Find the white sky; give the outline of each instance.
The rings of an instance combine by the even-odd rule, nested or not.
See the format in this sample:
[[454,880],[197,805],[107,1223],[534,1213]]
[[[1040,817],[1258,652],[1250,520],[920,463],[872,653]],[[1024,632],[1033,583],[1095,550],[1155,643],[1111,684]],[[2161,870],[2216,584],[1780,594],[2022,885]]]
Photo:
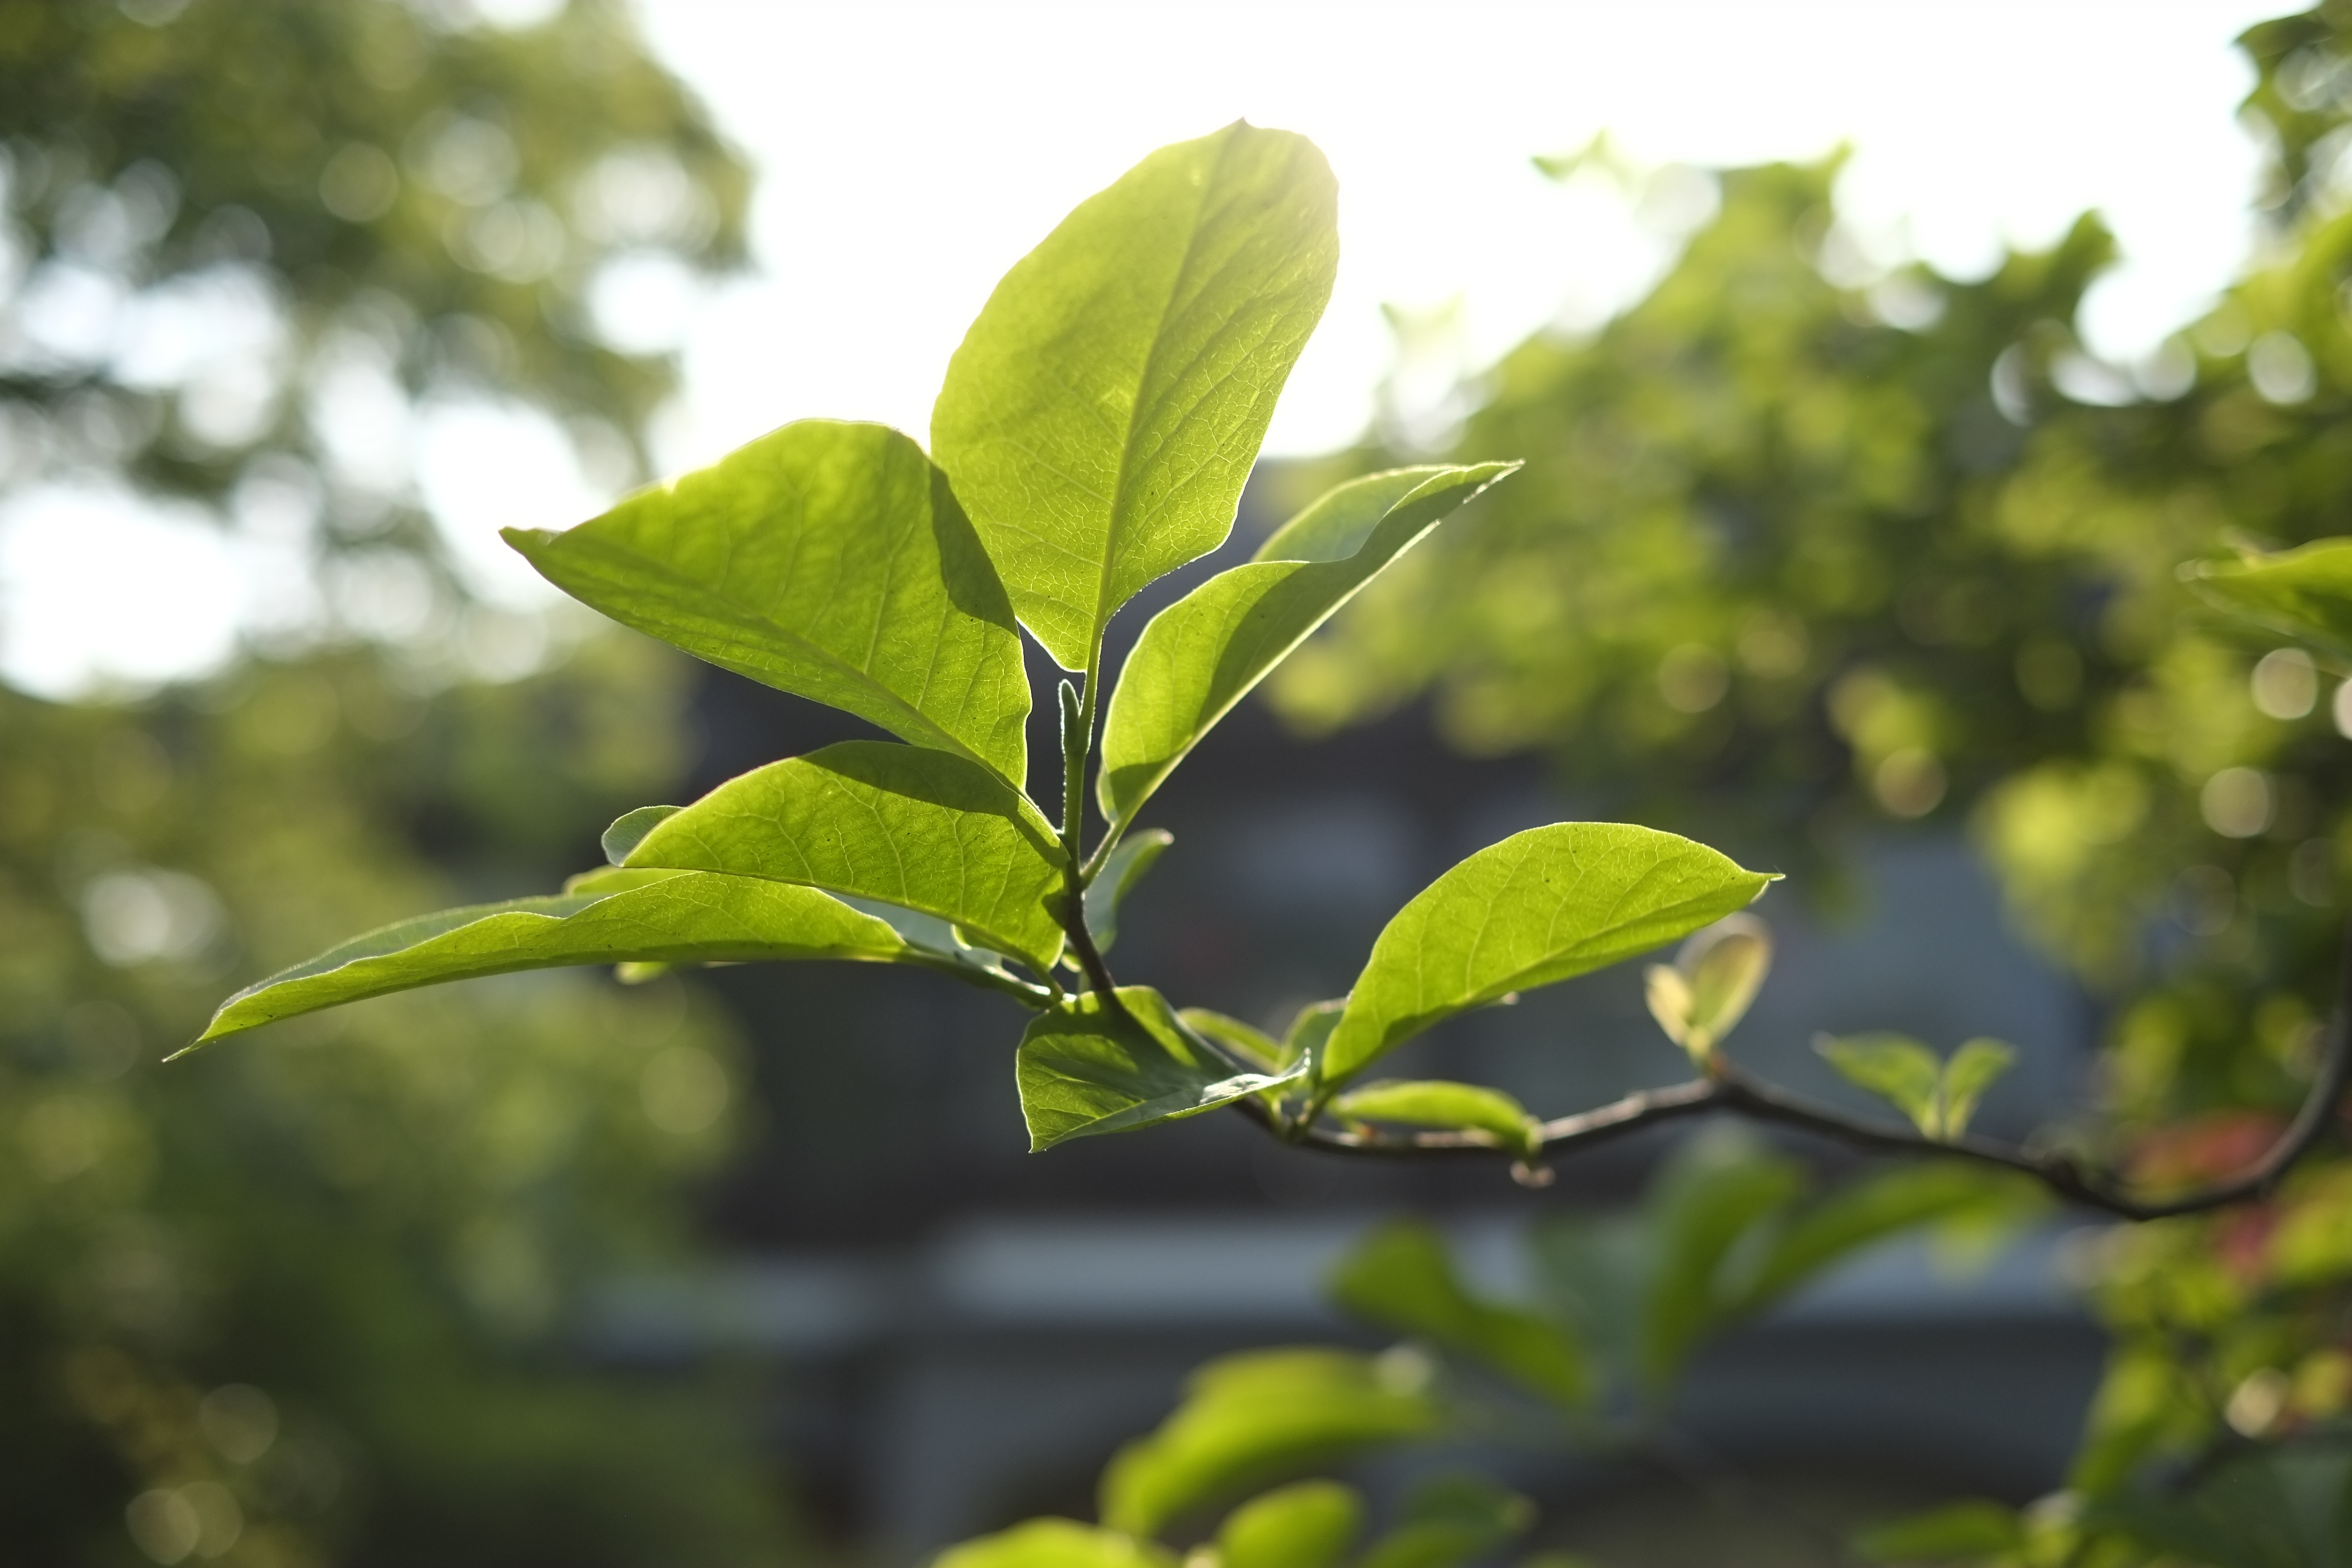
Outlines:
[[[1270,452],[1311,453],[1354,439],[1392,358],[1383,301],[1426,310],[1458,298],[1469,369],[1563,316],[1587,321],[1638,295],[1666,253],[1619,205],[1538,175],[1530,155],[1575,150],[1604,128],[1637,163],[1727,165],[1855,149],[1838,196],[1844,219],[1881,261],[1915,254],[1955,275],[1980,274],[2004,242],[2047,245],[2084,208],[2104,211],[2127,258],[2085,309],[2090,347],[2117,361],[2137,358],[2198,310],[2244,264],[2255,151],[2233,114],[2252,79],[2230,40],[2284,1],[2018,0],[1727,3],[1327,3],[796,4],[768,0],[639,0],[647,35],[757,166],[753,275],[702,297],[665,287],[657,268],[601,301],[628,334],[683,342],[687,385],[657,433],[665,467],[688,467],[792,417],[881,418],[922,437],[946,362],[996,278],[1073,205],[1154,147],[1242,118],[1306,132],[1325,149],[1341,181],[1342,264],[1336,297],[1277,416]],[[230,655],[239,624],[288,626],[284,531],[248,539],[90,491],[19,495],[0,508],[0,679],[54,696],[199,674]],[[527,605],[532,578],[497,567],[496,525],[574,521],[597,503],[552,426],[480,408],[443,410],[394,427],[420,492],[487,589]],[[192,595],[185,584],[217,578],[240,591]],[[495,16],[545,0],[485,0]]]

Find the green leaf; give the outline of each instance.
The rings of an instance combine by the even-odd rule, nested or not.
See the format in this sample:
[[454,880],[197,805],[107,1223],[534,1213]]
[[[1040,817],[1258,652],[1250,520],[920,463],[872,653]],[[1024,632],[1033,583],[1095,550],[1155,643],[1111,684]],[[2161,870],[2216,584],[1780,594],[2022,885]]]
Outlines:
[[1334,1481],[1319,1479],[1298,1482],[1265,1493],[1238,1507],[1222,1524],[1216,1537],[1219,1568],[1332,1568],[1361,1530],[1364,1513],[1362,1499],[1353,1489]]
[[1968,1500],[1951,1503],[1858,1531],[1853,1545],[1857,1554],[1872,1562],[1911,1564],[1943,1562],[1969,1563],[2023,1548],[2026,1537],[2014,1508],[1985,1500]]
[[1330,1109],[1343,1116],[1469,1131],[1525,1159],[1533,1159],[1541,1149],[1543,1125],[1509,1095],[1490,1088],[1452,1081],[1384,1079],[1362,1085],[1336,1098]]
[[1971,1214],[2006,1214],[2016,1207],[2023,1179],[1947,1161],[1909,1164],[1854,1181],[1806,1207],[1780,1231],[1740,1294],[1738,1310],[1751,1313],[1773,1303],[1864,1247],[1932,1222]]
[[930,1568],[1173,1568],[1175,1558],[1162,1547],[1116,1531],[1098,1529],[1063,1518],[1033,1519],[1003,1531],[952,1546],[933,1561]]
[[1087,993],[1030,1022],[1016,1053],[1016,1079],[1033,1152],[1041,1152],[1070,1139],[1121,1131],[1204,1111],[1282,1083],[1297,1075],[1237,1071],[1187,1032],[1160,994],[1146,986],[1120,987],[1123,1013],[1106,1008],[1099,994]]
[[1942,1066],[1929,1047],[1906,1037],[1886,1032],[1838,1038],[1823,1035],[1817,1037],[1813,1048],[1843,1077],[1858,1087],[1890,1101],[1915,1123],[1925,1136],[1938,1136],[1938,1097]]
[[1173,835],[1164,829],[1150,829],[1127,837],[1112,851],[1084,894],[1084,907],[1087,922],[1098,952],[1108,952],[1117,937],[1118,909],[1130,888],[1139,880],[1172,842]]
[[1991,1038],[1976,1038],[1964,1043],[1944,1067],[1940,1089],[1941,1109],[1939,1136],[1956,1140],[1964,1134],[1983,1093],[2013,1065],[2016,1054],[2012,1047]]
[[2183,578],[2198,595],[2221,608],[2266,627],[2308,642],[2340,658],[2352,657],[2352,539],[2323,539],[2284,552],[2251,553],[2238,560],[2189,563],[2179,570]]
[[812,885],[928,913],[962,927],[985,944],[1019,958],[1043,976],[1059,955],[1064,935],[1055,913],[1065,894],[1062,857],[1057,837],[1024,797],[980,765],[940,752],[862,740],[840,743],[744,773],[655,826],[630,855],[627,865],[716,871]]
[[196,1045],[290,1016],[385,994],[454,980],[544,967],[631,963],[699,963],[811,958],[890,960],[905,956],[906,945],[888,926],[814,889],[749,879],[669,871],[620,887],[455,909],[396,923],[352,940],[235,994],[223,1003]]
[[980,761],[1016,786],[1025,779],[1025,721],[1031,705],[1012,603],[943,475],[908,436],[877,425],[812,420],[790,424],[745,446],[711,467],[634,495],[600,517],[563,532],[508,529],[504,537],[553,584],[614,618],[747,678],[852,712],[909,742]]
[[625,814],[607,827],[601,837],[601,846],[610,866],[619,868],[651,829],[682,808],[671,805],[647,805]]
[[1338,998],[1309,1004],[1302,1007],[1292,1022],[1282,1044],[1284,1064],[1307,1061],[1312,1073],[1318,1069],[1323,1049],[1345,1013],[1347,998]]
[[1402,1220],[1380,1226],[1350,1250],[1332,1274],[1328,1288],[1338,1305],[1357,1317],[1468,1357],[1565,1406],[1580,1410],[1591,1400],[1591,1379],[1582,1350],[1563,1328],[1523,1309],[1477,1300],[1460,1283],[1441,1237],[1426,1225]]
[[1794,1203],[1803,1190],[1804,1173],[1791,1162],[1756,1152],[1741,1137],[1698,1137],[1688,1142],[1654,1184],[1644,1203],[1644,1217],[1651,1235],[1652,1266],[1642,1305],[1635,1347],[1637,1369],[1654,1398],[1661,1398],[1701,1340],[1738,1312],[1744,1296],[1732,1264],[1751,1235],[1759,1233]]
[[1271,1073],[1279,1073],[1295,1060],[1281,1043],[1246,1023],[1206,1008],[1190,1007],[1180,1010],[1178,1016],[1195,1033],[1202,1036],[1234,1058]]
[[1407,1038],[1448,1016],[1519,991],[1573,977],[1654,948],[1747,906],[1775,877],[1744,870],[1717,851],[1677,836],[1626,824],[1566,823],[1523,831],[1464,860],[1412,900],[1381,933],[1321,1055],[1324,1080],[1342,1081]]
[[1250,1352],[1212,1362],[1194,1373],[1184,1403],[1157,1430],[1119,1448],[1102,1478],[1100,1512],[1106,1525],[1139,1535],[1150,1534],[1194,1508],[1291,1471],[1331,1461],[1381,1445],[1430,1437],[1444,1426],[1445,1414],[1428,1390],[1430,1369],[1425,1360],[1394,1352],[1376,1358],[1321,1348]]
[[1337,265],[1336,184],[1321,154],[1303,137],[1235,122],[1209,136],[1162,148],[1076,210],[1002,279],[951,361],[932,419],[932,447],[986,544],[1021,618],[1064,669],[1087,669],[1111,614],[1145,584],[1223,542],[1288,372],[1327,303]]
[[1672,966],[1654,965],[1645,972],[1646,997],[1650,1010],[1663,1030],[1701,1067],[1744,1015],[1769,968],[1772,950],[1769,929],[1752,915],[1735,914],[1701,930],[1685,941]]
[[1430,1478],[1415,1487],[1398,1526],[1379,1541],[1361,1561],[1359,1568],[1452,1568],[1495,1552],[1525,1531],[1534,1521],[1535,1507],[1527,1500],[1477,1475],[1460,1474]]
[[1105,817],[1124,824],[1197,742],[1239,700],[1370,580],[1457,508],[1520,465],[1492,463],[1471,468],[1422,467],[1370,476],[1343,484],[1321,498],[1268,539],[1249,563],[1213,577],[1150,621],[1125,663],[1106,718],[1098,795]]

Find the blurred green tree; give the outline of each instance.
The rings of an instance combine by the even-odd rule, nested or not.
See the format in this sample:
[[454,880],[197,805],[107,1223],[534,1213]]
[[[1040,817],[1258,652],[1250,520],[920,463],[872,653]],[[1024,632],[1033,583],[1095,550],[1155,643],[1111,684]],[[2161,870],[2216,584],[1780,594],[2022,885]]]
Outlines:
[[[1871,264],[1834,216],[1836,162],[1726,173],[1717,209],[1649,297],[1591,333],[1536,339],[1501,363],[1458,448],[1525,454],[1530,479],[1482,500],[1478,522],[1437,535],[1276,678],[1273,697],[1300,724],[1334,726],[1426,694],[1444,731],[1471,751],[1546,750],[1588,800],[1722,843],[1753,862],[1774,853],[1833,866],[1878,833],[1965,826],[2000,878],[2014,914],[2107,1004],[2104,1092],[2122,1119],[2107,1150],[2158,1184],[2216,1177],[2252,1159],[2304,1091],[2337,974],[2352,856],[2352,700],[2322,660],[2210,611],[2179,581],[2183,560],[2339,534],[2351,461],[2352,341],[2344,325],[2352,231],[2339,156],[2352,128],[2352,7],[2334,4],[2252,29],[2241,42],[2261,75],[2248,107],[2273,151],[2263,258],[2210,312],[2137,366],[2102,364],[2076,336],[2076,307],[2113,253],[2096,219],[1974,281]],[[1999,1538],[2020,1560],[2055,1561],[2080,1543],[2079,1521],[2154,1521],[2120,1501],[2170,1467],[2332,1431],[2352,1401],[2343,1349],[2352,1210],[2341,1160],[2305,1169],[2276,1201],[2240,1213],[2119,1231],[2100,1254],[2100,1309],[2120,1339],[2075,1483],[2109,1510],[2046,1510]]]
[[[721,1018],[669,981],[629,992],[571,975],[357,1010],[293,1050],[159,1070],[153,1060],[194,1034],[225,977],[269,971],[337,931],[570,869],[615,809],[666,787],[684,764],[682,667],[636,638],[586,642],[551,671],[506,687],[446,686],[407,647],[368,643],[365,626],[324,626],[299,657],[250,661],[199,687],[113,705],[50,703],[0,690],[0,1562],[776,1562],[794,1540],[764,1462],[722,1396],[591,1376],[569,1356],[589,1279],[675,1257],[687,1242],[680,1184],[722,1147],[736,1049]],[[446,605],[464,594],[392,442],[345,417],[353,395],[397,421],[424,399],[463,395],[527,403],[562,421],[593,479],[617,488],[643,471],[644,423],[673,381],[667,360],[601,337],[592,299],[612,267],[725,268],[739,258],[747,173],[679,86],[647,58],[619,6],[586,1],[511,31],[446,6],[367,0],[124,0],[121,5],[0,3],[0,496],[98,472],[133,492],[235,512],[244,486],[275,484],[315,513],[308,552],[405,555]]]

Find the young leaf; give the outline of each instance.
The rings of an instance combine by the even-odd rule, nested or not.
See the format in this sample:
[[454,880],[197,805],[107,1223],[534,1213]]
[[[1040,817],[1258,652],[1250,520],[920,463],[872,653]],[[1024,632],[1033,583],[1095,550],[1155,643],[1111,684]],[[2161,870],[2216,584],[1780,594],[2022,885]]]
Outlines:
[[1060,953],[1064,932],[1055,915],[1064,884],[1059,840],[1026,799],[979,764],[940,752],[878,742],[847,742],[741,774],[654,827],[627,858],[628,866],[709,870],[811,885],[921,911],[953,922],[1045,975]]
[[1206,1008],[1190,1007],[1180,1010],[1178,1016],[1189,1028],[1224,1050],[1226,1054],[1272,1073],[1279,1073],[1295,1059],[1279,1042],[1250,1025]]
[[1203,1111],[1286,1081],[1297,1074],[1238,1073],[1188,1034],[1159,993],[1147,987],[1120,987],[1124,1016],[1105,1007],[1099,994],[1087,993],[1030,1022],[1016,1053],[1016,1079],[1033,1152],[1041,1152],[1070,1139],[1126,1131]]
[[1669,1037],[1688,1051],[1695,1062],[1704,1068],[1717,1044],[1744,1016],[1770,965],[1771,946],[1769,930],[1759,919],[1743,913],[1729,916],[1693,934],[1683,945],[1673,966],[1653,965],[1645,973],[1647,1003],[1654,1016]]
[[1361,1497],[1352,1489],[1332,1480],[1301,1481],[1264,1493],[1237,1508],[1221,1525],[1216,1537],[1218,1568],[1333,1568],[1360,1531],[1365,1511]]
[[1119,1448],[1102,1477],[1100,1511],[1106,1525],[1139,1535],[1151,1534],[1193,1508],[1305,1466],[1324,1463],[1370,1447],[1433,1436],[1444,1425],[1444,1412],[1427,1391],[1429,1367],[1420,1359],[1392,1354],[1375,1358],[1327,1349],[1251,1352],[1213,1361],[1194,1373],[1184,1403],[1155,1431]]
[[966,1542],[947,1550],[933,1561],[930,1568],[1174,1568],[1175,1557],[1158,1544],[1115,1531],[1100,1529],[1065,1519],[1048,1517],[1030,1520],[998,1533]]
[[1002,279],[952,359],[932,419],[932,447],[986,544],[1022,620],[1064,669],[1087,669],[1108,617],[1141,586],[1223,542],[1290,367],[1321,314],[1337,269],[1336,184],[1321,154],[1303,137],[1237,122],[1208,136],[1162,148],[1078,207]]
[[1382,931],[1321,1054],[1324,1081],[1341,1082],[1403,1040],[1455,1013],[1605,966],[1662,944],[1745,907],[1775,878],[1742,869],[1718,852],[1677,836],[1626,824],[1566,823],[1527,830],[1469,857],[1413,898]]
[[1031,703],[1012,605],[988,556],[941,473],[908,436],[877,425],[808,420],[784,426],[706,468],[632,496],[604,515],[563,532],[508,529],[504,537],[551,582],[605,615],[739,674],[856,714],[909,742],[980,761],[1017,787],[1025,778],[1025,721]]
[[1534,1522],[1535,1510],[1529,1500],[1474,1474],[1431,1477],[1415,1487],[1398,1526],[1375,1543],[1358,1568],[1454,1568],[1494,1552],[1522,1533]]
[[2264,626],[2311,643],[2338,658],[2352,657],[2352,539],[2323,539],[2289,551],[2267,554],[2250,554],[2236,561],[2191,562],[2180,569],[2181,577],[2201,596],[2223,609]]
[[1295,1016],[1282,1044],[1284,1064],[1304,1061],[1308,1064],[1311,1077],[1319,1064],[1320,1055],[1345,1012],[1347,998],[1337,998],[1307,1005]]
[[1814,1048],[1846,1080],[1891,1102],[1929,1137],[1940,1136],[1938,1097],[1942,1065],[1927,1047],[1908,1037],[1888,1032],[1836,1038],[1824,1035],[1817,1037]]
[[1126,822],[1197,742],[1238,700],[1370,580],[1461,505],[1520,465],[1492,462],[1473,468],[1409,468],[1349,481],[1323,496],[1267,540],[1250,562],[1209,580],[1150,621],[1125,663],[1106,718],[1098,795],[1103,814],[1115,825]]
[[888,926],[814,889],[757,879],[672,871],[601,889],[456,909],[396,923],[350,941],[236,993],[224,1002],[194,1046],[289,1016],[385,994],[448,981],[534,968],[640,962],[698,963],[806,958],[889,960],[904,956],[907,946]]
[[1172,842],[1172,833],[1156,828],[1129,836],[1115,847],[1084,893],[1084,914],[1098,952],[1108,952],[1117,938],[1118,909],[1130,888],[1145,874]]
[[628,856],[655,826],[682,808],[671,805],[649,805],[626,812],[606,828],[601,837],[601,846],[610,867],[618,868],[625,864]]
[[1357,1317],[1387,1329],[1415,1336],[1475,1361],[1570,1408],[1583,1408],[1591,1398],[1591,1381],[1583,1350],[1562,1327],[1521,1309],[1476,1300],[1460,1284],[1442,1239],[1427,1225],[1396,1221],[1375,1229],[1341,1259],[1328,1286],[1336,1304]]
[[2004,1043],[1989,1038],[1976,1038],[1964,1043],[1944,1067],[1940,1089],[1941,1113],[1938,1135],[1949,1140],[1962,1137],[1984,1092],[2014,1063],[2015,1050]]
[[1543,1125],[1509,1095],[1490,1088],[1452,1081],[1381,1079],[1350,1089],[1332,1101],[1331,1110],[1342,1116],[1470,1131],[1527,1161],[1540,1152]]

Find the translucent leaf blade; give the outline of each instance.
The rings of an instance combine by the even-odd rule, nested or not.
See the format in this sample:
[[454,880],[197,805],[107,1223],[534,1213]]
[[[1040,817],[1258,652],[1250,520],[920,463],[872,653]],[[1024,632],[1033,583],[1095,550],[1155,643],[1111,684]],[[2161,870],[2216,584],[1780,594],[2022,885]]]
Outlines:
[[1894,1104],[1928,1137],[1939,1135],[1938,1096],[1943,1065],[1927,1047],[1905,1036],[1878,1032],[1839,1038],[1822,1035],[1815,1042],[1815,1050],[1847,1081]]
[[1445,1413],[1428,1390],[1428,1367],[1417,1357],[1368,1357],[1328,1349],[1254,1352],[1213,1362],[1195,1373],[1187,1399],[1160,1428],[1118,1450],[1101,1482],[1101,1515],[1106,1524],[1138,1534],[1150,1534],[1194,1508],[1297,1469],[1386,1444],[1432,1436],[1445,1426]]
[[1238,1507],[1221,1525],[1216,1539],[1219,1568],[1333,1568],[1361,1530],[1365,1511],[1361,1497],[1351,1488],[1328,1479],[1297,1482],[1263,1494]]
[[2017,1052],[2006,1044],[1989,1038],[1976,1038],[1964,1043],[1946,1064],[1942,1074],[1940,1135],[1954,1140],[1964,1134],[1984,1093],[2013,1065]]
[[628,866],[709,870],[804,884],[920,911],[953,922],[1045,974],[1059,955],[1063,934],[1055,911],[1064,886],[1059,846],[1050,827],[1015,790],[976,763],[940,752],[878,742],[848,742],[762,767],[729,782],[652,828],[628,858]]
[[1482,1363],[1566,1407],[1583,1408],[1592,1396],[1592,1380],[1586,1352],[1564,1327],[1519,1308],[1478,1300],[1461,1284],[1442,1238],[1425,1224],[1405,1221],[1381,1226],[1352,1248],[1335,1269],[1328,1287],[1336,1303],[1358,1318],[1394,1331],[1410,1334]]
[[507,530],[508,541],[557,586],[614,618],[752,679],[852,712],[911,742],[977,759],[1016,784],[1025,777],[1025,721],[1031,705],[1013,607],[977,535],[941,474],[911,438],[882,426],[813,420],[786,425],[706,468],[628,498],[605,514],[564,532]]
[[1022,620],[1065,669],[1083,669],[1109,616],[1141,586],[1223,542],[1286,376],[1327,302],[1337,266],[1336,184],[1321,154],[1303,137],[1236,122],[1209,136],[1162,148],[1078,207],[1002,279],[953,358],[932,418],[932,448],[985,542]]
[[1321,1055],[1324,1081],[1341,1082],[1411,1036],[1458,1012],[1631,958],[1748,906],[1774,877],[1743,869],[1718,852],[1681,837],[1630,825],[1570,823],[1529,829],[1469,857],[1415,896],[1382,931]]
[[1113,1012],[1093,993],[1032,1020],[1016,1052],[1016,1080],[1034,1152],[1072,1139],[1127,1131],[1204,1111],[1287,1081],[1297,1074],[1237,1071],[1187,1033],[1159,993],[1147,987],[1120,987],[1126,1017]]
[[1542,1126],[1510,1095],[1484,1086],[1444,1080],[1383,1079],[1357,1087],[1333,1100],[1330,1110],[1342,1116],[1473,1132],[1497,1146],[1529,1159],[1540,1150]]
[[741,878],[672,873],[615,888],[457,909],[397,923],[360,937],[238,992],[223,1004],[196,1044],[326,1007],[434,984],[535,968],[630,963],[704,963],[806,958],[888,960],[902,956],[906,945],[888,926],[811,889]]
[[2237,561],[2196,562],[2181,567],[2181,576],[2196,593],[2217,606],[2254,623],[2312,644],[2339,658],[2352,658],[2352,539],[2324,539],[2284,552],[2249,555]]
[[1029,1520],[1001,1532],[963,1542],[947,1550],[933,1562],[930,1568],[1174,1568],[1174,1556],[1157,1545],[1117,1531],[1099,1529],[1066,1519],[1044,1518]]
[[1173,835],[1164,829],[1152,829],[1129,836],[1115,847],[1085,893],[1084,907],[1087,921],[1099,952],[1108,952],[1117,941],[1119,909],[1129,892],[1172,843]]
[[1459,507],[1518,467],[1517,463],[1493,463],[1466,468],[1423,467],[1370,476],[1345,483],[1322,497],[1267,541],[1251,563],[1219,574],[1152,618],[1125,662],[1107,715],[1097,794],[1107,818],[1125,823],[1213,726],[1286,656],[1377,574]]

